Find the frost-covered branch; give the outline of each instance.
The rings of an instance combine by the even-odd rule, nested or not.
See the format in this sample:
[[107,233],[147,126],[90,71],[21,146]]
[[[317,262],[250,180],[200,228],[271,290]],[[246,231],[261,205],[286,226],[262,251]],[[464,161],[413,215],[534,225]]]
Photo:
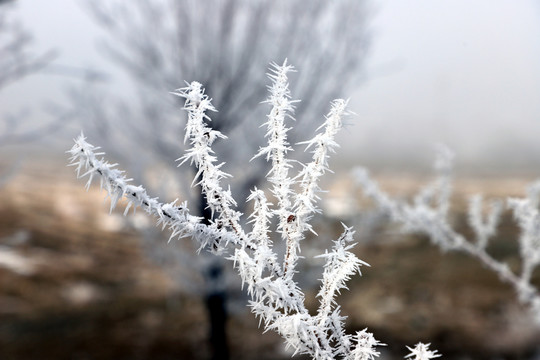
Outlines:
[[295,202],[295,213],[300,223],[305,224],[305,228],[300,231],[312,230],[308,222],[312,213],[320,213],[320,209],[316,207],[316,202],[319,198],[317,193],[322,191],[318,185],[318,181],[326,171],[330,171],[328,164],[329,154],[333,152],[339,146],[335,141],[335,137],[342,126],[342,118],[346,113],[347,101],[341,99],[337,99],[332,102],[330,111],[324,124],[320,126],[318,130],[324,127],[324,132],[316,135],[313,139],[300,143],[307,145],[306,150],[313,148],[312,152],[313,154],[311,162],[304,166],[298,177],[302,179],[300,181],[301,191],[296,195]]
[[[205,123],[211,120],[206,112],[215,110],[200,83],[194,82],[175,93],[187,99],[184,108],[188,113],[185,139],[191,147],[179,160],[195,165],[198,171],[193,184],[200,185],[209,207],[215,215],[215,220],[208,225],[191,215],[185,202],[162,203],[156,198],[151,197],[142,186],[136,186],[113,164],[106,162],[97,148],[87,142],[83,135],[79,136],[71,150],[71,162],[77,169],[78,177],[88,177],[87,187],[96,177],[111,198],[111,211],[122,197],[128,201],[124,214],[132,207],[139,207],[156,217],[159,224],[171,229],[171,238],[193,237],[204,248],[225,256],[232,261],[251,297],[250,306],[267,330],[273,330],[280,334],[295,353],[309,354],[313,359],[372,359],[380,355],[376,347],[382,344],[369,332],[362,330],[353,335],[345,334],[344,318],[335,300],[341,289],[346,289],[346,281],[366,264],[350,251],[353,246],[353,230],[347,227],[331,249],[319,257],[326,259],[319,293],[320,305],[316,315],[311,315],[305,306],[303,293],[294,279],[295,268],[301,241],[306,230],[312,230],[309,221],[314,213],[320,212],[316,205],[319,179],[328,169],[327,157],[337,146],[333,138],[341,127],[341,120],[346,111],[347,101],[335,99],[323,125],[324,131],[306,143],[313,152],[312,162],[303,166],[296,178],[288,174],[293,164],[286,154],[293,149],[287,142],[287,128],[284,121],[292,111],[287,74],[293,68],[285,62],[282,66],[273,65],[270,76],[272,83],[268,102],[273,106],[266,122],[268,145],[260,149],[256,157],[264,155],[273,165],[268,176],[270,191],[274,196],[275,207],[271,204],[263,190],[255,188],[247,200],[253,203],[253,211],[248,217],[252,231],[245,231],[241,214],[235,208],[236,204],[230,191],[222,183],[229,175],[221,170],[223,164],[219,163],[211,147],[214,141],[226,137]],[[280,233],[287,246],[283,267],[278,266],[277,255],[272,246],[271,219],[274,215],[277,219],[276,232]]]
[[198,217],[190,215],[185,203],[178,204],[177,200],[170,203],[162,203],[156,198],[150,197],[142,186],[130,185],[131,179],[126,178],[122,171],[116,169],[116,164],[111,164],[99,157],[105,153],[96,152],[99,148],[88,143],[82,133],[75,141],[75,145],[68,151],[71,155],[71,165],[76,166],[77,177],[88,177],[87,189],[95,178],[99,178],[101,188],[106,190],[111,201],[110,210],[114,209],[121,198],[127,199],[127,204],[124,212],[125,216],[131,208],[140,208],[157,218],[158,223],[164,227],[169,227],[171,231],[171,238],[193,237],[199,243],[201,248],[207,247],[210,240],[226,237],[228,241],[237,243],[241,240],[234,234],[217,230],[201,223]]
[[453,250],[462,251],[478,259],[488,268],[493,271],[504,281],[513,286],[521,302],[529,306],[537,322],[540,323],[540,290],[531,283],[531,277],[534,270],[540,263],[540,215],[538,210],[540,182],[532,184],[525,199],[509,199],[508,203],[521,230],[519,241],[522,265],[520,274],[513,272],[505,262],[496,259],[486,250],[490,240],[495,234],[502,212],[502,203],[495,201],[490,203],[488,214],[484,216],[482,196],[476,195],[470,198],[468,210],[468,222],[474,232],[476,238],[472,240],[467,239],[453,229],[448,218],[448,209],[450,205],[451,187],[451,156],[449,151],[442,151],[438,156],[436,169],[439,175],[432,184],[421,190],[412,203],[408,203],[393,199],[380,188],[375,180],[371,179],[366,169],[358,168],[354,170],[355,181],[363,190],[364,194],[373,200],[378,208],[391,216],[392,220],[402,225],[405,232],[426,234],[434,244],[438,245],[443,250]]
[[[174,94],[186,98],[184,109],[188,111],[188,118],[184,142],[189,140],[191,146],[184,156],[177,160],[181,161],[180,165],[189,160],[191,164],[195,164],[198,170],[193,181],[201,180],[195,185],[200,185],[205,196],[212,213],[217,212],[220,217],[210,226],[219,231],[224,226],[230,228],[244,243],[247,238],[240,226],[239,221],[241,214],[233,209],[236,203],[232,196],[230,189],[224,190],[220,184],[221,180],[231,176],[221,170],[223,163],[216,165],[217,159],[211,147],[215,139],[226,138],[221,132],[214,130],[207,126],[204,120],[210,121],[210,117],[205,112],[210,111],[216,111],[207,95],[205,94],[201,84],[193,81],[188,87],[177,90]],[[221,239],[216,238],[213,246],[217,250]]]
[[265,101],[273,106],[267,117],[268,121],[264,124],[267,128],[266,138],[268,139],[268,146],[260,148],[254,158],[265,155],[267,161],[271,161],[272,166],[267,179],[272,185],[272,192],[277,202],[278,207],[272,211],[277,216],[279,223],[278,230],[287,244],[286,253],[283,268],[284,273],[292,276],[297,259],[296,251],[299,241],[298,231],[294,231],[296,216],[292,212],[291,196],[292,192],[291,188],[294,184],[294,181],[288,174],[293,162],[287,158],[287,152],[293,150],[287,140],[287,133],[290,128],[286,128],[285,121],[288,117],[293,120],[294,103],[291,99],[287,74],[295,69],[285,61],[283,66],[272,64],[271,72],[267,75],[273,82],[270,88],[270,97]]

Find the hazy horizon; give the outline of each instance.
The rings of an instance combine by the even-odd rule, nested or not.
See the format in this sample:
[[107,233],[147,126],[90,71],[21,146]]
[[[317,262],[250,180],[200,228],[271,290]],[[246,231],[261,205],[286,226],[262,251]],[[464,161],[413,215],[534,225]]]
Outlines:
[[[402,167],[431,161],[434,144],[443,143],[456,151],[458,164],[468,167],[537,168],[540,174],[540,143],[536,139],[540,133],[540,12],[540,3],[533,1],[486,0],[471,2],[463,0],[449,1],[411,0],[398,2],[386,0],[371,2],[372,14],[371,22],[372,44],[366,64],[366,80],[351,96],[351,109],[357,114],[350,128],[340,136],[342,147],[338,157],[346,164],[363,163]],[[121,91],[130,84],[114,64],[106,59],[96,46],[105,34],[96,27],[80,2],[57,0],[42,2],[19,0],[15,5],[19,17],[35,37],[36,50],[57,49],[60,53],[54,66],[68,66],[74,69],[91,69],[108,73],[115,79],[110,86]],[[13,112],[30,104],[34,105],[34,116],[38,117],[40,104],[50,101],[63,102],[65,87],[77,80],[66,76],[57,76],[53,68],[39,75],[31,77],[4,90],[0,113]],[[58,141],[62,146],[70,142],[72,135]]]

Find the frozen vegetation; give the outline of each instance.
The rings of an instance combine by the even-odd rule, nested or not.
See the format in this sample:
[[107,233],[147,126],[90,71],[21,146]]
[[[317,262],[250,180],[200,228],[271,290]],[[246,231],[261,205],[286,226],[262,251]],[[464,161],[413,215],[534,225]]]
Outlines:
[[467,239],[452,227],[449,213],[452,190],[452,163],[453,155],[449,149],[441,146],[435,166],[438,175],[435,181],[421,190],[410,203],[393,198],[383,191],[364,168],[354,169],[355,182],[383,213],[387,214],[393,222],[400,224],[405,233],[418,233],[427,235],[434,244],[439,246],[443,251],[455,250],[466,253],[479,260],[484,266],[497,274],[501,280],[510,284],[515,290],[520,301],[529,308],[536,322],[540,325],[540,291],[532,282],[533,273],[540,263],[540,216],[539,212],[540,194],[540,181],[529,185],[526,198],[509,198],[506,203],[512,213],[521,233],[518,239],[521,262],[520,271],[513,271],[507,263],[494,257],[488,250],[489,240],[496,235],[503,209],[503,201],[492,201],[486,206],[482,196],[478,194],[470,197],[468,207],[468,223],[474,234],[474,239]]
[[[286,63],[282,65],[273,65],[269,75],[271,79],[270,95],[266,102],[272,106],[265,124],[267,145],[259,149],[253,160],[262,157],[271,163],[271,170],[267,175],[268,191],[254,188],[247,200],[254,206],[246,225],[241,213],[235,209],[236,202],[227,186],[222,183],[229,175],[221,170],[222,166],[211,147],[213,142],[226,136],[208,125],[211,112],[215,111],[200,82],[192,82],[185,88],[177,90],[175,94],[184,98],[188,117],[184,140],[191,146],[178,160],[182,163],[190,163],[198,169],[193,185],[199,185],[214,216],[209,225],[203,224],[201,219],[190,214],[187,204],[177,200],[170,203],[163,203],[148,194],[144,187],[133,185],[123,172],[102,158],[98,148],[88,143],[83,135],[79,136],[70,152],[72,165],[76,166],[78,177],[88,176],[87,187],[97,178],[110,197],[111,211],[123,197],[127,202],[125,214],[132,208],[140,208],[154,216],[164,229],[169,227],[171,240],[187,237],[195,239],[201,248],[232,260],[251,299],[249,305],[266,329],[278,332],[295,354],[307,354],[316,359],[372,359],[379,356],[379,346],[383,345],[366,329],[349,335],[344,331],[345,318],[336,299],[350,277],[360,272],[360,267],[369,265],[352,253],[354,229],[344,225],[343,234],[333,242],[333,247],[320,256],[326,260],[318,294],[319,307],[315,314],[310,314],[304,302],[305,294],[294,279],[301,245],[307,232],[313,231],[309,221],[321,211],[317,204],[321,190],[318,185],[320,177],[328,170],[328,158],[337,146],[334,137],[341,127],[343,117],[347,115],[347,101],[339,99],[333,101],[329,112],[317,135],[303,144],[312,152],[312,161],[302,165],[299,174],[291,174],[294,162],[288,156],[293,149],[287,140],[288,122],[293,120],[294,101],[291,97],[287,75],[294,68]],[[418,343],[406,358],[429,359],[440,356],[425,344]],[[274,248],[273,234],[287,245],[282,260]]]

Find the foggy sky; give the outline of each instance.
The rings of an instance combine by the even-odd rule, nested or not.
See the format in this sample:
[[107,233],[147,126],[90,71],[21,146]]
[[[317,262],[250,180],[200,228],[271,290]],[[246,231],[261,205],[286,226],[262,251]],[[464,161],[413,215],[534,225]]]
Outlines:
[[441,1],[389,1],[379,2],[377,14],[374,19],[374,44],[367,72],[373,76],[354,96],[354,107],[359,116],[354,131],[348,138],[347,150],[355,146],[363,160],[383,155],[398,163],[414,157],[430,162],[434,143],[444,143],[456,151],[456,163],[467,163],[471,166],[492,166],[497,162],[501,167],[530,164],[540,170],[540,24],[540,3],[533,1],[469,1],[465,0]]
[[[455,150],[458,163],[471,167],[514,167],[540,172],[540,33],[540,4],[533,0],[398,0],[372,1],[372,46],[366,68],[367,81],[351,96],[352,110],[357,114],[347,132],[340,137],[343,147],[339,155],[349,163],[379,164],[399,167],[409,163],[430,163],[434,144],[444,143]],[[114,74],[119,92],[128,83],[115,70],[115,65],[105,59],[96,46],[103,33],[95,27],[78,0],[19,0],[17,10],[26,27],[34,33],[37,49],[57,48],[61,53],[55,63],[80,68],[103,69]],[[49,100],[61,101],[65,86],[74,80],[67,76],[58,76],[44,73],[1,92],[0,113]]]

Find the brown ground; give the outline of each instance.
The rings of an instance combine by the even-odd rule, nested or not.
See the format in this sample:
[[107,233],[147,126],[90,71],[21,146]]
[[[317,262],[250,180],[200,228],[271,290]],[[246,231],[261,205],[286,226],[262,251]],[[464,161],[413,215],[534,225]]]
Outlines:
[[[108,215],[107,203],[103,203],[103,194],[94,188],[85,193],[82,182],[75,182],[72,172],[62,171],[47,175],[43,168],[30,171],[25,169],[0,190],[0,359],[207,359],[209,354],[206,338],[208,329],[203,306],[195,296],[179,293],[162,270],[143,257],[135,233],[126,230]],[[532,326],[524,309],[517,304],[512,290],[473,260],[462,254],[442,254],[425,239],[396,235],[396,228],[385,228],[376,233],[377,240],[357,247],[360,258],[370,263],[372,268],[363,268],[363,277],[355,279],[340,300],[351,331],[369,327],[380,340],[389,344],[389,349],[405,349],[404,344],[412,345],[419,341],[429,341],[446,356],[469,354],[475,358],[492,358],[496,353],[524,359],[540,345],[540,332]],[[290,357],[282,350],[281,341],[275,334],[262,334],[253,316],[246,312],[234,316],[228,321],[233,359],[276,359]],[[521,195],[523,180],[495,180],[485,182],[463,181],[457,183],[458,193],[476,192],[478,187],[485,193],[500,196]],[[501,226],[501,233],[491,250],[517,267],[515,244],[516,228],[507,214]],[[393,191],[407,191],[407,182],[386,178],[383,184]],[[467,234],[459,198],[456,202],[456,226]],[[321,227],[331,234],[340,230],[338,219],[329,219]]]

